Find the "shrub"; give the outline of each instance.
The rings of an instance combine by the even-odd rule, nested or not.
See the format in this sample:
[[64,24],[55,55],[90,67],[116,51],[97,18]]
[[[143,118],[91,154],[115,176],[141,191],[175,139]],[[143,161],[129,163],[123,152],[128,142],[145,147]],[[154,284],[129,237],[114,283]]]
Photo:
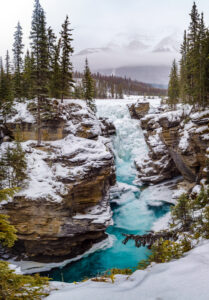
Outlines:
[[47,296],[49,294],[45,290],[48,285],[48,278],[41,277],[38,275],[32,276],[16,274],[14,270],[9,267],[9,263],[0,261],[0,299],[13,300],[38,300],[43,298],[43,296]]

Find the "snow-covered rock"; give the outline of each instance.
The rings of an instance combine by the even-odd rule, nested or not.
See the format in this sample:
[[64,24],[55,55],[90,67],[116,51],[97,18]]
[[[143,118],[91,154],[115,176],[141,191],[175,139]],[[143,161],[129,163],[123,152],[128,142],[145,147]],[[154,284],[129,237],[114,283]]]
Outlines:
[[142,182],[151,183],[156,183],[166,179],[170,178],[179,172],[183,175],[186,180],[193,182],[199,178],[205,176],[204,170],[206,166],[206,150],[209,145],[209,131],[208,122],[204,122],[208,116],[208,110],[203,111],[201,112],[191,113],[192,109],[190,105],[179,105],[175,111],[165,111],[162,113],[147,114],[144,118],[141,119],[141,125],[144,131],[145,138],[150,150],[148,157],[143,160],[136,160],[136,165],[139,172],[139,177]]
[[[112,214],[109,203],[109,189],[115,182],[115,170],[113,153],[109,146],[111,140],[101,136],[101,123],[87,107],[84,101],[78,100],[65,100],[63,104],[57,103],[56,111],[57,117],[49,122],[49,118],[44,124],[44,128],[48,133],[43,140],[41,147],[37,147],[37,141],[27,139],[36,128],[35,122],[30,124],[31,132],[26,134],[23,127],[24,142],[22,146],[26,153],[28,179],[24,182],[24,187],[15,195],[14,200],[2,203],[0,211],[10,216],[12,224],[18,229],[18,241],[15,245],[15,250],[23,256],[34,257],[41,260],[56,259],[63,260],[80,255],[91,247],[95,243],[99,242],[106,237],[105,230],[112,222]],[[28,118],[29,110],[23,102],[20,106],[16,105],[16,109],[24,107],[22,114],[18,111],[9,124],[15,128],[17,124],[25,124],[33,119]],[[57,130],[56,122],[64,127],[62,131]],[[2,143],[1,148],[8,144],[12,143]]]
[[144,100],[139,99],[136,103],[130,104],[128,104],[129,111],[132,118],[136,119],[140,119],[145,116],[148,112],[150,108],[150,104],[146,99]]

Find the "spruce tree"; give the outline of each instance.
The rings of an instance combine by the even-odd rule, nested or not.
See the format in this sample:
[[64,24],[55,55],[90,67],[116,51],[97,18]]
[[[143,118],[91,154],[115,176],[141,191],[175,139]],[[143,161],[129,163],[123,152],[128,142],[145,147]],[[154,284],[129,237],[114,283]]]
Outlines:
[[206,35],[204,43],[205,60],[204,63],[204,87],[205,95],[204,106],[208,106],[209,104],[209,32],[207,28],[206,33]]
[[15,97],[19,100],[21,99],[22,95],[22,79],[23,61],[23,57],[22,59],[24,45],[23,44],[22,39],[23,37],[22,28],[19,22],[18,23],[16,27],[16,30],[14,34],[13,54],[14,56],[14,89]]
[[208,104],[209,92],[208,83],[209,85],[209,64],[208,59],[209,55],[208,34],[208,30],[205,26],[203,13],[199,15],[196,4],[194,3],[190,14],[191,20],[187,35],[184,35],[184,41],[181,48],[181,53],[182,57],[180,63],[181,68],[180,71],[180,95],[183,101],[197,107],[204,107]]
[[207,50],[206,52],[206,47],[205,43],[206,39],[206,28],[204,22],[204,17],[202,12],[199,27],[198,39],[199,57],[199,83],[197,88],[199,89],[199,95],[198,99],[199,105],[203,106],[204,107],[205,106],[206,98],[205,82],[206,74],[206,70],[205,66],[208,54]]
[[189,82],[188,93],[189,99],[189,103],[193,105],[197,104],[199,101],[199,88],[200,71],[199,54],[200,48],[199,50],[198,36],[199,34],[200,16],[197,9],[196,3],[194,2],[191,13],[190,14],[191,20],[188,32],[188,44],[187,65]]
[[13,92],[12,77],[10,69],[10,61],[9,52],[7,51],[6,55],[5,64],[6,70],[4,70],[2,59],[0,61],[0,105],[1,113],[3,120],[4,123],[6,123],[8,117],[12,111],[13,100],[14,100]]
[[178,72],[178,68],[175,60],[174,59],[171,70],[170,74],[169,78],[170,76],[168,91],[168,104],[172,107],[170,108],[175,108],[177,103],[178,103],[179,93],[179,83]]
[[39,0],[35,0],[35,4],[33,14],[32,21],[31,36],[30,34],[31,42],[32,52],[34,59],[34,63],[35,71],[34,69],[35,77],[34,75],[35,83],[35,94],[37,98],[37,127],[38,139],[37,143],[39,147],[41,143],[41,106],[43,103],[48,92],[47,86],[48,82],[48,62],[47,39],[45,14],[45,13],[39,2]]
[[87,58],[86,57],[85,63],[85,67],[83,81],[83,89],[84,99],[86,100],[87,104],[95,114],[96,111],[96,108],[95,103],[93,98],[94,96],[94,82],[92,77],[91,72],[89,67]]
[[53,61],[55,56],[56,48],[56,37],[51,27],[50,26],[47,30],[47,48],[48,58],[49,68],[49,72],[51,73],[53,69]]
[[61,33],[61,48],[62,52],[61,59],[61,71],[60,75],[61,89],[61,101],[63,102],[64,97],[69,96],[70,94],[70,88],[74,86],[73,83],[74,83],[73,78],[73,70],[71,60],[71,55],[73,54],[74,50],[71,44],[72,40],[73,42],[72,36],[72,32],[71,34],[72,29],[69,28],[70,24],[68,15],[66,18],[64,24],[63,22]]
[[180,96],[182,100],[183,103],[187,103],[188,85],[188,78],[187,59],[187,52],[188,48],[187,37],[187,33],[185,29],[184,33],[183,44],[182,42],[180,53],[181,53],[180,68]]
[[30,55],[29,49],[26,53],[24,61],[23,80],[23,95],[25,98],[32,99],[35,97],[35,77],[34,79],[35,73],[35,68],[33,55],[34,54]]
[[55,45],[54,53],[52,54],[51,61],[51,72],[49,86],[49,92],[51,97],[59,99],[61,95],[61,76],[60,57],[60,52],[61,42],[60,38],[57,45]]
[[0,161],[0,179],[1,189],[6,187],[13,188],[21,187],[23,185],[24,181],[27,177],[27,171],[26,173],[27,165],[25,154],[19,141],[17,140],[12,147],[8,146],[2,154]]

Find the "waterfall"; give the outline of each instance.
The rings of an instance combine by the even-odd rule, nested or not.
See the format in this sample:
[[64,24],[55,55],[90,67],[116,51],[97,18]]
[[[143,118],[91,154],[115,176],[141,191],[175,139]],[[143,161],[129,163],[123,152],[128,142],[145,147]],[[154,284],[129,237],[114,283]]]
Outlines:
[[114,124],[116,128],[116,135],[112,139],[114,152],[116,160],[116,164],[117,178],[119,182],[132,183],[135,177],[134,159],[137,157],[143,157],[147,151],[147,147],[144,139],[142,131],[139,125],[139,121],[137,120],[131,119],[127,105],[128,104],[133,102],[133,100],[97,100],[97,113],[99,117],[106,117],[111,120]]

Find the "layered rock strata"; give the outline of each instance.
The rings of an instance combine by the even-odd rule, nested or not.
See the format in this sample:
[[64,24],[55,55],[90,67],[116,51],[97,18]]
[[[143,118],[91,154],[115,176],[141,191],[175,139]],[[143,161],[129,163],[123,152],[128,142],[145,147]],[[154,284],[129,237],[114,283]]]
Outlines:
[[130,104],[128,106],[129,111],[132,118],[136,119],[140,119],[144,117],[148,112],[150,108],[150,106],[149,102],[140,100],[139,99],[136,103]]
[[190,107],[181,106],[177,111],[168,111],[163,113],[149,114],[142,119],[141,120],[141,126],[144,131],[145,138],[149,149],[148,157],[141,161],[136,161],[136,166],[139,172],[139,177],[142,182],[149,183],[156,183],[171,178],[179,173],[187,180],[190,182],[198,182],[200,179],[205,177],[208,171],[209,135],[209,130],[208,126],[209,122],[209,110],[193,113]]
[[[40,261],[55,261],[73,257],[84,252],[91,247],[93,243],[100,241],[106,237],[105,230],[112,222],[112,214],[109,203],[109,189],[115,182],[115,171],[113,155],[109,146],[110,140],[100,135],[105,128],[87,108],[84,102],[68,101],[60,105],[65,113],[59,115],[59,121],[47,119],[47,123],[43,123],[42,133],[47,130],[47,141],[42,142],[42,146],[37,148],[35,141],[24,141],[22,146],[26,153],[28,178],[25,182],[22,190],[12,200],[2,204],[0,209],[0,213],[9,214],[11,223],[16,227],[18,233],[18,240],[13,251],[25,258]],[[20,126],[24,140],[35,137],[36,127],[32,116],[28,110],[20,119],[16,114],[7,126],[11,136],[15,134],[16,127]],[[12,146],[12,142],[8,143],[1,143],[1,150],[7,144]]]

